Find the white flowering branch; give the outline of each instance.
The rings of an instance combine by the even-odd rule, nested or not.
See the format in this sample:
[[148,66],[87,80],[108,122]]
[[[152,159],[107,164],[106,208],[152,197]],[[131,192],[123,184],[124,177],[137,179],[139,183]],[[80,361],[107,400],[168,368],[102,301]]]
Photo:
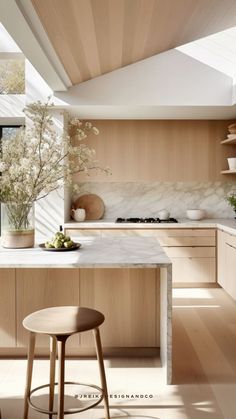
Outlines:
[[14,136],[3,140],[0,159],[0,201],[3,202],[21,203],[27,205],[46,196],[51,192],[59,188],[63,185],[67,185],[72,183],[73,174],[83,171],[87,173],[91,170],[103,170],[107,173],[108,169],[100,169],[97,161],[95,158],[95,150],[89,148],[84,142],[90,134],[98,135],[100,131],[89,122],[84,122],[76,118],[70,119],[68,125],[69,132],[59,135],[56,131],[51,113],[52,106],[49,102],[43,103],[39,101],[27,106],[24,111],[26,116],[31,122],[31,127],[19,129]]

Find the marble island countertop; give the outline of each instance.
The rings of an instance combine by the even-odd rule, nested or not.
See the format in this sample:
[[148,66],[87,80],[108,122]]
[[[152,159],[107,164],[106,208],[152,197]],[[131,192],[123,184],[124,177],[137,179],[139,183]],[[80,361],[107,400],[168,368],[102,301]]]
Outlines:
[[141,237],[127,237],[113,238],[97,238],[81,239],[80,242],[82,245],[80,249],[74,251],[64,252],[56,252],[44,251],[37,246],[31,249],[12,249],[0,248],[0,268],[80,268],[115,268],[119,267],[136,268],[142,268],[165,267],[171,265],[170,260],[155,238]]
[[187,228],[218,228],[223,230],[231,234],[236,234],[236,219],[227,219],[221,218],[219,219],[204,219],[200,221],[192,221],[188,219],[178,219],[178,223],[117,223],[113,220],[109,219],[104,219],[93,221],[78,222],[72,221],[68,222],[64,224],[64,228],[69,229],[115,229],[150,229]]

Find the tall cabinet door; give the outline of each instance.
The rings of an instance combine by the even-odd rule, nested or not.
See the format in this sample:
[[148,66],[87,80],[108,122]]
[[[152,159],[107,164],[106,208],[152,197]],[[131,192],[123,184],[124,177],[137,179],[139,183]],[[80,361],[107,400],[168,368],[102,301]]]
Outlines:
[[235,301],[236,299],[236,248],[231,245],[230,246],[227,242],[226,247],[226,265],[227,269],[226,284],[226,290],[231,296]]
[[[22,321],[28,314],[41,309],[54,306],[73,305],[79,305],[79,269],[30,269],[16,269],[17,299],[17,346],[20,347],[27,345],[28,339],[28,334],[22,325]],[[48,347],[49,339],[46,335],[37,337],[37,347]],[[79,346],[78,334],[69,339],[67,346],[72,347]]]
[[[159,310],[156,306],[157,296],[159,292],[159,278],[156,278],[160,270],[152,269],[121,268],[119,269],[81,269],[80,274],[80,302],[82,306],[88,306],[96,309],[104,313],[105,317],[105,322],[101,327],[102,342],[104,347],[152,347],[159,346],[159,333],[158,329],[159,323]],[[81,343],[83,347],[93,347],[91,333],[83,333],[81,336]]]
[[217,280],[220,285],[225,289],[226,287],[226,242],[227,233],[224,232],[220,230],[218,230],[217,235]]
[[16,327],[15,322],[16,315],[15,310],[15,269],[2,268],[0,271],[0,347],[16,347],[16,338],[15,331]]

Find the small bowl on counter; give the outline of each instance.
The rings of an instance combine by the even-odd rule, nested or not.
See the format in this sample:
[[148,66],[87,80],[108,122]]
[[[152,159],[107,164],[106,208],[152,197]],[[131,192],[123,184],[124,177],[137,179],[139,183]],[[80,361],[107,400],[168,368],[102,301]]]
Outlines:
[[206,215],[206,211],[203,209],[190,209],[186,211],[188,219],[195,221],[198,221],[204,219]]

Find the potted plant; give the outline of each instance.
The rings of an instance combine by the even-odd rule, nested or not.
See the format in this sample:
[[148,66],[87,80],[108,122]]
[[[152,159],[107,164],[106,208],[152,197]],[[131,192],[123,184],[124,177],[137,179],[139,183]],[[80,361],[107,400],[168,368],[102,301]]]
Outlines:
[[[227,197],[226,198],[226,199],[229,204],[233,209],[235,212],[236,215],[236,195],[234,194],[231,195]],[[236,216],[235,217],[236,219]]]
[[89,122],[82,122],[77,117],[68,120],[68,129],[73,131],[73,144],[71,143],[69,133],[58,134],[54,126],[51,110],[53,105],[49,100],[45,103],[38,101],[27,106],[24,110],[25,115],[30,121],[29,127],[19,129],[13,136],[2,140],[0,162],[0,200],[2,204],[2,246],[7,247],[18,248],[34,246],[34,202],[46,196],[51,192],[65,185],[72,183],[72,174],[83,171],[87,172],[92,169],[100,169],[95,158],[95,151],[84,142],[89,134],[99,135],[99,131]]

